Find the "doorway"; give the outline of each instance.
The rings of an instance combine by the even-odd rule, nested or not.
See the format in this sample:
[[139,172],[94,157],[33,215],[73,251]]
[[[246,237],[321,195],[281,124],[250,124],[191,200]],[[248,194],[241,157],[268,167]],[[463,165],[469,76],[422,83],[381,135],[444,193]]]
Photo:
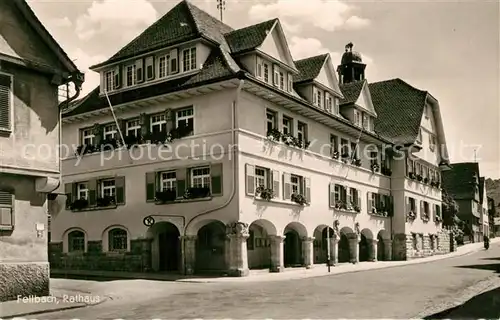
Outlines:
[[165,223],[164,227],[158,234],[159,256],[159,271],[165,271],[170,272],[175,271],[179,271],[180,263],[180,241],[179,237],[180,235],[178,229],[173,224],[169,223]]

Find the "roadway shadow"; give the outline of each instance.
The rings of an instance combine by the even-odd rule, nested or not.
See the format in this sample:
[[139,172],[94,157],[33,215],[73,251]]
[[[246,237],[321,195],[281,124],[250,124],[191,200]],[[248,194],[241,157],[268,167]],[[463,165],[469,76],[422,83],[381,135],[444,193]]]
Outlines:
[[491,261],[494,263],[486,264],[464,265],[460,266],[455,266],[458,268],[468,268],[473,269],[490,270],[500,274],[500,258],[498,257],[492,257],[490,258],[484,258],[481,260],[486,260]]
[[424,319],[500,319],[500,288],[496,288],[478,295],[463,304],[423,318]]

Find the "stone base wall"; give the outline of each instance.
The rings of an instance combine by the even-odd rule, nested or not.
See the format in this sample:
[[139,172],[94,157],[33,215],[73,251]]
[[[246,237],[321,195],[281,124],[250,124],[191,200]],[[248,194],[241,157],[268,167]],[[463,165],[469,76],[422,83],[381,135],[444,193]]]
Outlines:
[[444,254],[449,253],[453,250],[454,252],[456,249],[456,240],[451,244],[452,238],[448,230],[444,230],[440,232],[432,239],[430,235],[426,234],[397,234],[393,236],[393,260],[408,260],[418,258],[426,257],[438,254]]
[[4,264],[0,263],[0,302],[12,300],[17,300],[18,296],[26,297],[31,296],[49,296],[49,263],[8,263]]
[[450,231],[446,230],[441,231],[443,232],[438,233],[437,242],[437,253],[440,254],[444,254],[449,253],[453,251],[456,251],[457,245],[456,239],[453,238]]
[[87,246],[87,252],[83,253],[62,253],[62,243],[51,243],[49,246],[49,258],[51,269],[70,270],[91,270],[114,271],[139,272],[147,272],[151,270],[151,253],[150,242],[147,240],[130,240],[131,248],[130,252],[119,253],[115,252],[102,252],[102,241],[88,241]]

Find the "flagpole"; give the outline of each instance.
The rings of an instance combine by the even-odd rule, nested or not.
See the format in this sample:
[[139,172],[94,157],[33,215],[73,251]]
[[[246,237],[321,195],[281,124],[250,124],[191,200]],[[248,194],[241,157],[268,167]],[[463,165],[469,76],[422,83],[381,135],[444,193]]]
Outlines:
[[120,125],[118,122],[118,120],[114,112],[114,110],[110,100],[108,94],[106,90],[104,90],[105,95],[111,111],[113,117],[116,125],[117,126],[117,130],[120,136],[120,138],[122,142],[122,147],[126,147],[126,145],[124,137],[121,130]]

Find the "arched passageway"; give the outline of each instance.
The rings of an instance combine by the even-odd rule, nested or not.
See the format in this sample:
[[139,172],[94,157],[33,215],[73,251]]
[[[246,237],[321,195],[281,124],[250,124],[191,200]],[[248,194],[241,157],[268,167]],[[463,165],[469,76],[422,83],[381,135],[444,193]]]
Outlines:
[[352,237],[353,233],[352,229],[348,228],[349,227],[345,227],[340,230],[340,237],[338,245],[338,262],[340,263],[349,262],[351,261],[351,257],[349,241],[349,237]]
[[284,238],[284,263],[285,267],[295,267],[302,266],[303,262],[303,258],[302,237],[306,236],[306,231],[304,226],[296,222],[288,224],[284,231],[285,240]]
[[149,237],[152,238],[151,246],[152,256],[152,266],[154,271],[173,272],[179,272],[181,267],[181,250],[180,233],[177,227],[173,223],[161,221],[155,224],[148,230]]
[[270,268],[271,264],[271,240],[269,236],[276,235],[276,229],[272,223],[266,220],[257,220],[250,224],[249,229],[249,237],[247,240],[248,264],[250,269],[259,269]]
[[378,232],[377,237],[378,242],[377,243],[377,260],[380,261],[387,261],[392,260],[392,252],[391,239],[390,235],[387,231],[382,229]]
[[219,221],[213,221],[200,228],[197,234],[196,245],[196,273],[206,273],[221,272],[226,270],[225,247],[226,249],[226,229],[224,224]]
[[361,232],[361,238],[359,244],[359,260],[360,262],[367,261],[372,261],[373,259],[372,255],[374,251],[372,247],[373,243],[373,236],[372,232],[368,229],[363,229]]
[[316,228],[314,232],[314,263],[319,264],[326,263],[328,259],[328,249],[332,250],[330,247],[331,243],[330,239],[332,239],[334,234],[334,230],[332,228],[325,225],[321,225]]

